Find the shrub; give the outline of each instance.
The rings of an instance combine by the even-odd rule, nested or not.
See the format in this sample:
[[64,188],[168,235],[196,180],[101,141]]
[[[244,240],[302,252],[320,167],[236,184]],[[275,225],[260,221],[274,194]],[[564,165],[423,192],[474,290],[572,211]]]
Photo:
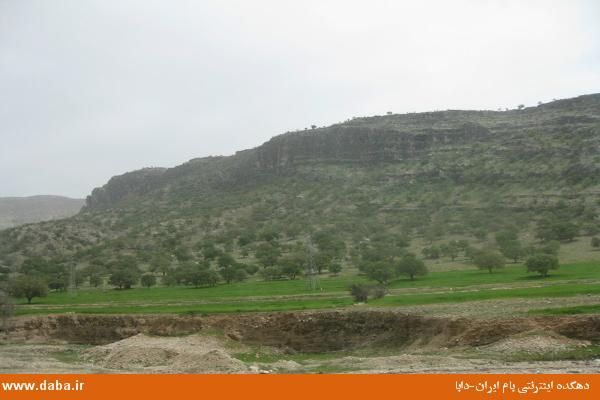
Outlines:
[[555,256],[548,254],[537,254],[527,259],[526,264],[528,272],[536,272],[540,274],[544,277],[548,276],[548,271],[551,270],[558,269],[559,265],[559,261]]
[[355,302],[361,302],[366,303],[370,297],[375,299],[382,298],[387,294],[387,287],[383,285],[356,284],[355,284],[351,284],[348,289]]
[[352,284],[349,288],[350,293],[356,302],[365,302],[365,304],[368,300],[369,292],[369,286],[365,284]]

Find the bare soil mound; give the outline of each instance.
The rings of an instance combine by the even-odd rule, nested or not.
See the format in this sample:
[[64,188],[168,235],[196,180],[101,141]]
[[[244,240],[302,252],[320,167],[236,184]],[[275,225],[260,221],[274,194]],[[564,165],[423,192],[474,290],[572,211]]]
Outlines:
[[536,331],[523,334],[512,336],[499,341],[485,347],[485,349],[506,354],[507,353],[517,353],[521,352],[528,353],[558,353],[590,346],[592,342],[584,340],[572,339],[556,334],[550,334],[543,332],[534,332]]
[[85,352],[84,359],[106,368],[142,370],[142,369],[160,372],[214,373],[223,372],[233,373],[246,371],[247,367],[244,363],[230,356],[219,339],[214,337],[195,335],[184,337],[154,337],[143,334],[139,334],[107,345],[95,347]]

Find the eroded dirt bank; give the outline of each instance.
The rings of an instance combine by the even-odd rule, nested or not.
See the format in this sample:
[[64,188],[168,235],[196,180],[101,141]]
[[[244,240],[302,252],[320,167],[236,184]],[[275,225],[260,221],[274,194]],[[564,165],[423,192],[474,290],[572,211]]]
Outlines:
[[478,319],[429,317],[377,310],[354,310],[350,311],[322,311],[206,316],[152,315],[58,315],[16,318],[4,334],[0,348],[0,372],[128,372],[179,373],[354,372],[550,372],[557,373],[600,372],[600,315]]
[[394,347],[421,346],[479,346],[489,344],[523,332],[538,330],[555,333],[568,338],[600,342],[600,315],[556,316],[525,318],[472,319],[462,318],[435,318],[384,311],[314,311],[259,314],[204,316],[146,315],[55,315],[15,319],[3,339],[9,342],[50,343],[64,342],[78,344],[106,344],[142,333],[159,336],[178,336],[210,331],[219,331],[229,338],[244,344],[271,346],[301,352],[325,352],[377,346]]

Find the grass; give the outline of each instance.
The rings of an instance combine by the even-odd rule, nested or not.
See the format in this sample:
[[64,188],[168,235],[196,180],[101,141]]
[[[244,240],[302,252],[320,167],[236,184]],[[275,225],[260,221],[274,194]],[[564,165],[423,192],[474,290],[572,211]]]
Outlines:
[[528,311],[528,314],[535,315],[565,315],[581,314],[600,313],[600,304],[596,304],[594,305],[583,305],[579,306],[550,308],[540,309],[536,309]]
[[[36,298],[33,305],[18,305],[16,315],[58,313],[162,313],[203,314],[337,308],[351,305],[352,301],[347,292],[347,286],[352,282],[366,281],[362,276],[341,276],[337,277],[323,277],[320,282],[322,290],[309,292],[303,279],[270,282],[250,281],[208,288],[173,287],[137,288],[129,290],[111,290],[87,289],[69,293],[63,292],[51,293],[45,298]],[[400,306],[485,300],[505,298],[552,297],[571,296],[581,294],[600,294],[600,285],[589,284],[584,281],[600,279],[600,262],[586,262],[563,265],[546,278],[526,274],[523,266],[510,266],[493,273],[473,269],[435,272],[415,280],[401,279],[394,281],[390,286],[394,291],[393,295],[369,302],[375,306]],[[507,285],[499,288],[491,288],[484,285]],[[419,289],[435,290],[433,292],[418,292]],[[407,291],[402,289],[418,289]]]
[[[338,308],[351,305],[353,301],[349,298],[318,298],[314,299],[280,300],[266,301],[227,302],[196,305],[155,305],[107,306],[79,305],[70,307],[52,308],[17,308],[16,315],[59,313],[123,314],[132,313],[178,313],[187,315],[225,313],[278,311],[312,309]],[[557,284],[557,285],[519,289],[484,290],[460,292],[434,293],[422,293],[398,295],[391,295],[381,299],[370,301],[371,306],[391,307],[443,303],[450,303],[507,298],[556,297],[572,296],[582,294],[600,294],[600,285],[580,284]]]
[[32,303],[37,304],[58,305],[77,304],[139,302],[147,303],[151,302],[202,301],[221,300],[227,298],[240,298],[258,296],[289,296],[345,292],[349,283],[366,280],[362,277],[352,276],[342,276],[338,277],[324,277],[320,279],[322,290],[316,291],[307,291],[305,279],[274,281],[251,281],[228,284],[224,284],[214,287],[195,288],[187,286],[143,288],[136,288],[128,290],[104,289],[83,289],[72,292],[52,292],[45,298],[35,298]]
[[[66,363],[75,363],[81,361],[81,349],[76,349],[71,348],[67,349],[53,352],[50,353],[50,356],[59,361]],[[80,346],[82,348],[86,348],[90,346]]]
[[174,313],[189,315],[197,315],[223,313],[258,312],[315,309],[344,307],[352,304],[351,298],[334,298],[332,299],[301,300],[261,301],[253,301],[228,303],[228,302],[197,305],[158,305],[102,306],[78,305],[70,307],[52,308],[18,308],[15,315],[49,314],[72,313],[95,314],[128,314],[145,313],[149,314]]
[[[184,286],[172,287],[136,288],[128,290],[100,289],[83,289],[73,292],[52,292],[45,298],[35,298],[33,304],[55,305],[136,302],[152,303],[195,301],[221,301],[225,298],[240,298],[258,296],[300,296],[323,294],[346,293],[348,284],[367,281],[364,277],[343,275],[338,277],[323,276],[320,280],[321,291],[308,291],[304,279],[273,281],[251,281],[220,285],[216,287],[196,288]],[[581,263],[561,265],[560,270],[554,271],[546,278],[526,273],[524,266],[510,266],[492,273],[474,269],[434,272],[413,281],[407,279],[397,279],[390,284],[390,289],[417,288],[460,288],[477,285],[496,284],[543,283],[562,281],[573,281],[589,279],[600,279],[600,262]]]
[[537,274],[526,273],[526,268],[522,265],[510,265],[502,269],[497,270],[490,274],[487,270],[469,269],[433,272],[426,276],[418,278],[414,281],[407,279],[395,280],[389,287],[393,289],[398,288],[423,287],[453,287],[458,288],[477,285],[526,283],[585,280],[588,279],[600,279],[600,262],[595,261],[560,265],[559,270],[551,271],[548,277],[543,278]]
[[353,354],[349,352],[339,352],[313,353],[298,353],[292,354],[260,353],[255,352],[239,353],[233,354],[233,357],[247,363],[273,363],[282,360],[289,360],[297,362],[328,360],[344,357]]
[[557,285],[527,288],[470,291],[460,292],[413,294],[390,296],[370,302],[370,304],[380,306],[394,306],[417,305],[441,303],[449,303],[509,298],[553,297],[561,297],[572,296],[582,294],[600,294],[600,285],[580,284],[557,284]]

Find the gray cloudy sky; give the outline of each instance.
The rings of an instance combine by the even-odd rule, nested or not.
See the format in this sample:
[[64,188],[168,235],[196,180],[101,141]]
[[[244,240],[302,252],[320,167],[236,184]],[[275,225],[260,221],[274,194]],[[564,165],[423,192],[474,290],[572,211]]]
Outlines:
[[0,0],[0,196],[55,194],[82,197],[114,175],[147,166],[173,166],[199,156],[227,154],[258,145],[277,134],[315,124],[324,126],[355,116],[452,108],[495,109],[600,91],[600,1],[507,1],[478,0],[466,1],[358,1],[338,0],[292,1],[54,0]]

